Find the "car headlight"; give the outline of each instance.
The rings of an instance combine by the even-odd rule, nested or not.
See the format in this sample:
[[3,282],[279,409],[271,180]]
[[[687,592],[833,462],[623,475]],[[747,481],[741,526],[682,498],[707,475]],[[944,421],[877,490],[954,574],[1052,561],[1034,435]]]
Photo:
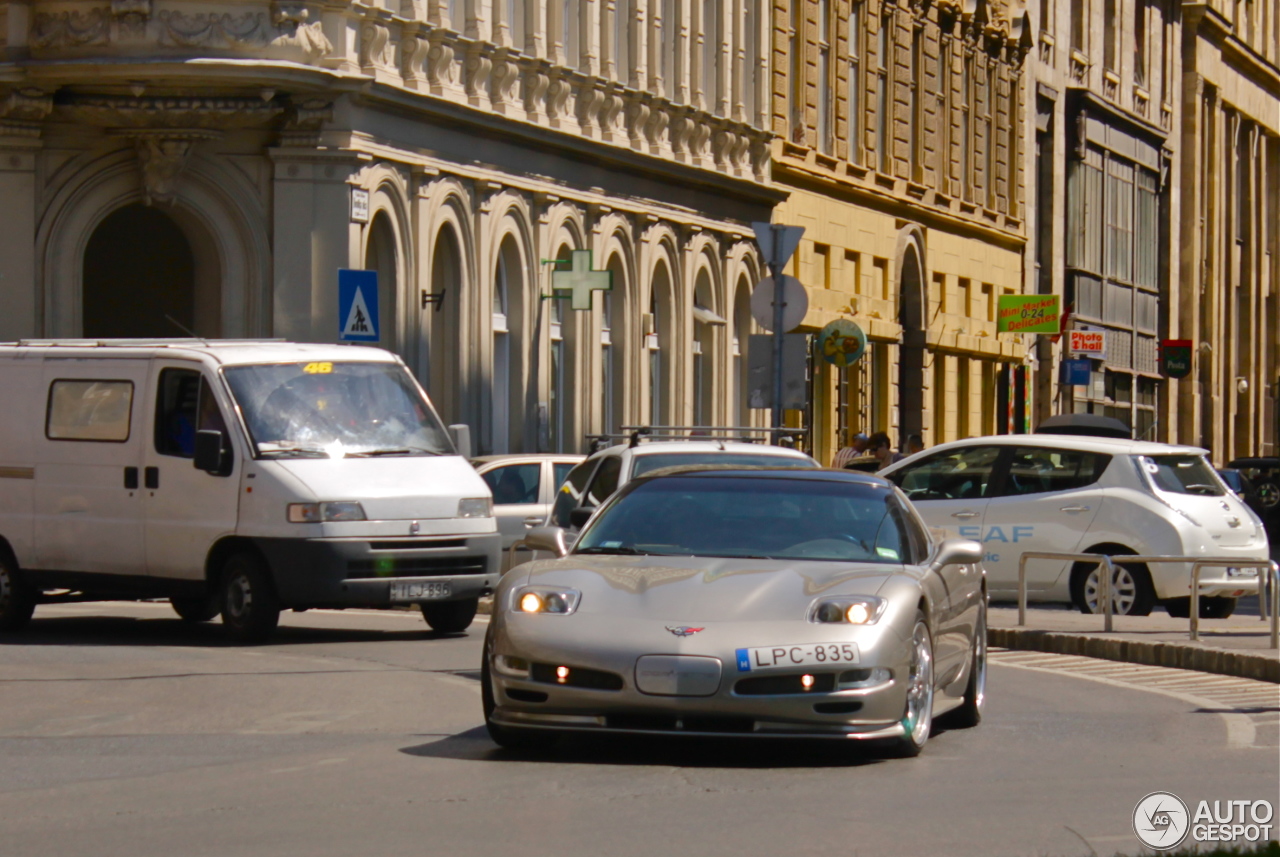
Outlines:
[[466,498],[459,501],[457,517],[462,518],[477,518],[492,517],[492,500],[488,498]]
[[337,502],[305,503],[287,504],[287,520],[294,523],[309,523],[355,521],[363,521],[367,519],[361,504],[355,501],[341,501]]
[[512,610],[518,613],[536,613],[560,615],[568,615],[576,610],[582,594],[577,590],[560,587],[536,586],[525,586],[514,591],[512,598]]
[[874,624],[884,612],[888,602],[884,599],[872,596],[847,596],[822,599],[814,604],[810,611],[809,621],[817,623],[828,624],[840,623],[862,625]]

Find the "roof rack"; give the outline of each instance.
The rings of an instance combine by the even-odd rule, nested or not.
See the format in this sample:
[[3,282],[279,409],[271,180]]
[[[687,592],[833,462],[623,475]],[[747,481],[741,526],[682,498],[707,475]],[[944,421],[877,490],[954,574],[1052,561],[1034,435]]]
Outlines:
[[618,434],[592,434],[586,436],[592,452],[604,447],[612,440],[625,440],[631,448],[638,446],[642,438],[649,441],[664,440],[719,441],[733,441],[751,443],[762,443],[774,435],[780,445],[793,445],[799,436],[807,435],[809,430],[805,428],[781,428],[702,426],[622,426]]

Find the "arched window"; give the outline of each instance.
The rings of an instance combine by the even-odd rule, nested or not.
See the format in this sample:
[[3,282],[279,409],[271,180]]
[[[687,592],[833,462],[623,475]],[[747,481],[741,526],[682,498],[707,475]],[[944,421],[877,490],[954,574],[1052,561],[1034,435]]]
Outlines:
[[650,422],[653,426],[667,424],[678,416],[674,412],[672,395],[673,391],[672,376],[676,360],[671,275],[665,262],[661,262],[655,270],[651,287],[650,316],[651,330],[646,338],[649,360]]
[[717,367],[718,361],[716,327],[724,325],[724,319],[715,313],[709,272],[705,268],[699,272],[695,288],[694,319],[694,335],[692,346],[694,398],[693,421],[695,425],[710,426],[716,424],[715,405]]
[[733,326],[731,346],[733,365],[733,402],[735,426],[751,426],[751,411],[749,403],[748,352],[752,321],[750,305],[750,284],[744,275],[739,281],[736,291],[732,320]]
[[490,448],[492,453],[507,453],[510,449],[510,428],[512,381],[512,360],[510,312],[511,279],[513,272],[509,270],[510,242],[508,237],[499,253],[493,293],[492,320],[493,343],[492,362],[492,432]]
[[369,229],[364,268],[376,271],[378,278],[379,327],[379,339],[377,343],[371,343],[390,350],[397,350],[398,344],[396,334],[396,300],[398,292],[398,272],[396,238],[389,214],[384,210],[375,214]]

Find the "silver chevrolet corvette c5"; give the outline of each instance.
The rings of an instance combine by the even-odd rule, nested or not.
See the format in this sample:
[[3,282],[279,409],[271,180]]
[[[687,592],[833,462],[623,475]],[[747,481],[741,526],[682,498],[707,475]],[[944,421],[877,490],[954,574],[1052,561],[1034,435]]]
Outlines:
[[976,725],[983,714],[986,671],[986,590],[979,543],[958,539],[936,542],[903,493],[880,477],[846,471],[759,468],[672,470],[633,481],[596,512],[568,554],[559,528],[532,530],[529,543],[560,558],[519,565],[504,576],[497,591],[482,662],[483,709],[488,731],[497,744],[514,749],[537,748],[563,732],[778,736],[889,740],[905,755],[918,755],[929,737],[935,716],[947,715],[957,727]]

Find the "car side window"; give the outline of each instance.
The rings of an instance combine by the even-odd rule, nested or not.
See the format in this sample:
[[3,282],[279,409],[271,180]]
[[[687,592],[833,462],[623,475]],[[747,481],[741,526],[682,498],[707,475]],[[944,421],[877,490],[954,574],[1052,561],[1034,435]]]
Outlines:
[[618,456],[612,456],[604,459],[601,463],[592,480],[583,505],[592,508],[601,504],[617,490],[622,458]]
[[538,502],[539,483],[541,464],[535,463],[515,464],[494,468],[481,476],[492,491],[494,505],[532,504]]
[[569,513],[577,507],[591,473],[595,468],[598,462],[594,460],[587,460],[570,471],[565,481],[560,487],[557,493],[551,517],[551,523],[556,526],[566,528],[570,527]]
[[554,489],[558,489],[565,481],[569,473],[575,465],[571,463],[557,462],[553,464],[553,475]]
[[1108,455],[1080,451],[1035,447],[1018,447],[1013,451],[1010,461],[1008,475],[999,493],[1004,496],[1060,492],[1085,487],[1097,481],[1111,459]]
[[919,515],[904,502],[894,502],[894,508],[900,511],[901,527],[905,535],[905,545],[908,549],[908,553],[903,558],[903,562],[909,564],[920,564],[929,556],[931,545],[930,538],[927,530]]
[[913,465],[890,474],[888,478],[897,484],[911,500],[977,499],[986,496],[1000,451],[999,446],[973,446],[939,452]]

